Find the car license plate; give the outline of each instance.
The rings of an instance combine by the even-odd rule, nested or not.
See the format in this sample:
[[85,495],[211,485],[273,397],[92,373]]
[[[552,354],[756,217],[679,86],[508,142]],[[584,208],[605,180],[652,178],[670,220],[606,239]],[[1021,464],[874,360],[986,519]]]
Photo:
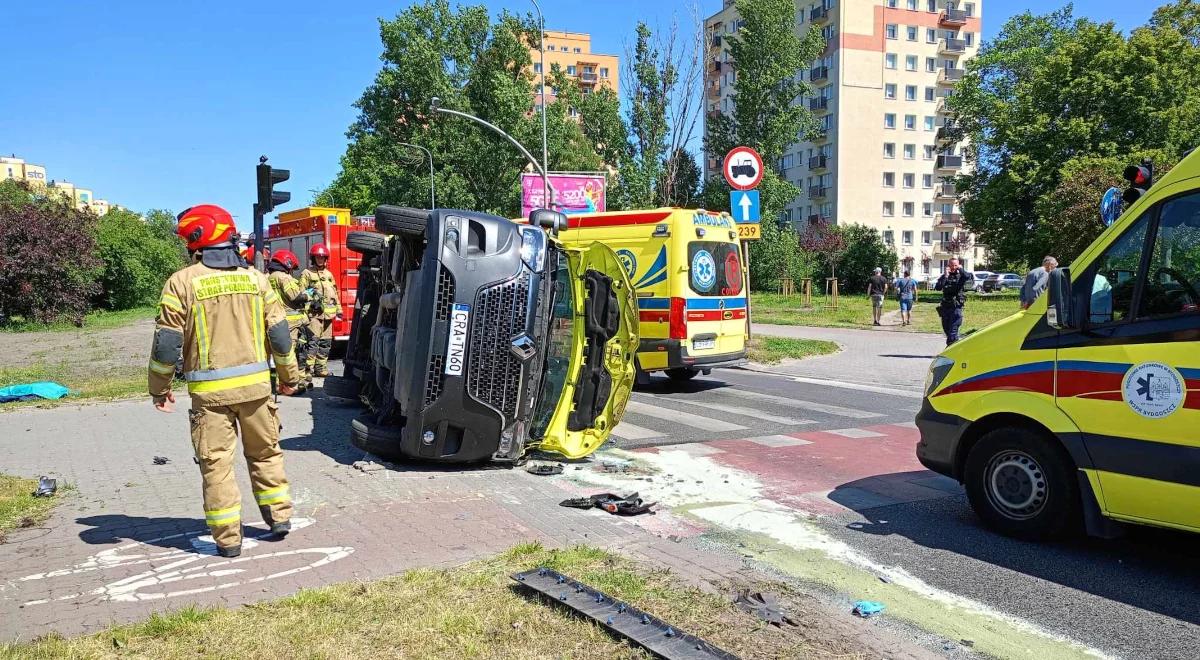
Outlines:
[[464,370],[465,358],[465,349],[469,325],[470,305],[466,304],[454,304],[451,312],[448,344],[446,354],[444,372],[447,375],[461,376]]
[[707,350],[715,348],[716,343],[716,339],[693,340],[693,350]]

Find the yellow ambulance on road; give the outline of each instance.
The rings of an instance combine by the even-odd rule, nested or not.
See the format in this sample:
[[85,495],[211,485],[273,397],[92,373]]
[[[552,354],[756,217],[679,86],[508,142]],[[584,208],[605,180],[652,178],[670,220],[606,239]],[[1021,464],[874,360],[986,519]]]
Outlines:
[[1105,218],[1112,225],[1069,266],[1053,271],[1046,294],[1030,307],[947,348],[930,366],[924,402],[916,421],[921,433],[916,455],[926,467],[962,481],[974,510],[987,524],[1007,534],[1035,538],[1063,535],[1082,526],[1093,535],[1114,536],[1124,521],[1200,532],[1200,151],[1194,151],[1152,188],[1148,170],[1134,166],[1125,171],[1133,186],[1125,197],[1133,202],[1121,213],[1118,196],[1106,194]]
[[663,370],[672,380],[687,380],[714,368],[735,366],[746,363],[749,300],[746,288],[747,273],[740,249],[737,227],[730,214],[688,209],[664,208],[651,210],[595,213],[570,215],[568,228],[560,233],[561,241],[574,244],[600,242],[614,249],[636,289],[641,325],[637,364],[641,374]]

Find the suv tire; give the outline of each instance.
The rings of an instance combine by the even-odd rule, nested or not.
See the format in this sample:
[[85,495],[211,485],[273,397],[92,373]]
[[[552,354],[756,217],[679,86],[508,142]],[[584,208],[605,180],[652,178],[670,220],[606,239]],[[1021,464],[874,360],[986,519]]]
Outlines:
[[988,432],[972,447],[967,457],[963,476],[968,498],[974,510],[988,526],[1006,535],[1028,539],[1046,539],[1070,536],[1078,532],[1082,519],[1077,471],[1073,462],[1057,441],[1043,433],[1020,427],[1005,427]]
[[382,458],[398,458],[402,429],[397,427],[374,424],[371,413],[364,413],[351,421],[351,444],[360,449],[371,453]]
[[428,210],[391,205],[380,205],[375,208],[375,220],[376,228],[382,233],[404,237],[415,238],[425,238],[427,227],[432,216]]
[[666,374],[672,381],[681,382],[688,381],[696,377],[701,372],[697,369],[691,368],[672,368],[666,370]]
[[325,378],[322,387],[323,392],[327,396],[354,401],[359,401],[360,396],[362,389],[362,382],[356,378],[342,376],[342,377],[332,375]]
[[385,237],[377,232],[363,231],[352,231],[347,235],[346,242],[346,247],[351,250],[360,254],[368,256],[374,256],[382,253],[385,246]]

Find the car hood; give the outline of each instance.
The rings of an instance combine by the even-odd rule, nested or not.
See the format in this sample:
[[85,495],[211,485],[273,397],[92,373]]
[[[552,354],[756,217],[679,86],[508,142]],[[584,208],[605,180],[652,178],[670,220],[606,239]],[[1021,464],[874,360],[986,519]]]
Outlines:
[[[564,246],[571,268],[575,305],[574,339],[567,381],[540,445],[541,450],[556,452],[573,459],[586,456],[602,446],[623,415],[630,396],[635,378],[634,357],[638,343],[639,318],[635,291],[624,268],[613,250],[602,243],[592,243],[586,247]],[[586,343],[585,320],[588,293],[584,285],[584,276],[590,270],[595,270],[611,278],[619,308],[620,321],[618,330],[603,348],[603,366],[611,378],[611,390],[603,408],[588,427],[571,431],[569,421],[576,397],[578,383],[586,361]]]

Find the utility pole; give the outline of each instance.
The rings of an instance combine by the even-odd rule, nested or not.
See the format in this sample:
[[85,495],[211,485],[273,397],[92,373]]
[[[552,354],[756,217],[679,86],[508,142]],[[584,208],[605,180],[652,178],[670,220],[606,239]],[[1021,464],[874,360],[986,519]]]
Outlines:
[[429,163],[430,183],[430,210],[436,208],[435,186],[434,175],[434,165],[432,153],[424,146],[408,143],[399,143],[399,145],[420,150],[424,152],[428,158]]
[[548,179],[548,157],[546,92],[545,78],[546,72],[544,54],[545,56],[545,20],[537,0],[531,0],[539,16],[540,33],[539,38],[540,64],[540,92],[539,97],[541,108],[542,132],[542,168],[543,189],[545,208],[553,209],[554,204],[550,196],[550,187]]

